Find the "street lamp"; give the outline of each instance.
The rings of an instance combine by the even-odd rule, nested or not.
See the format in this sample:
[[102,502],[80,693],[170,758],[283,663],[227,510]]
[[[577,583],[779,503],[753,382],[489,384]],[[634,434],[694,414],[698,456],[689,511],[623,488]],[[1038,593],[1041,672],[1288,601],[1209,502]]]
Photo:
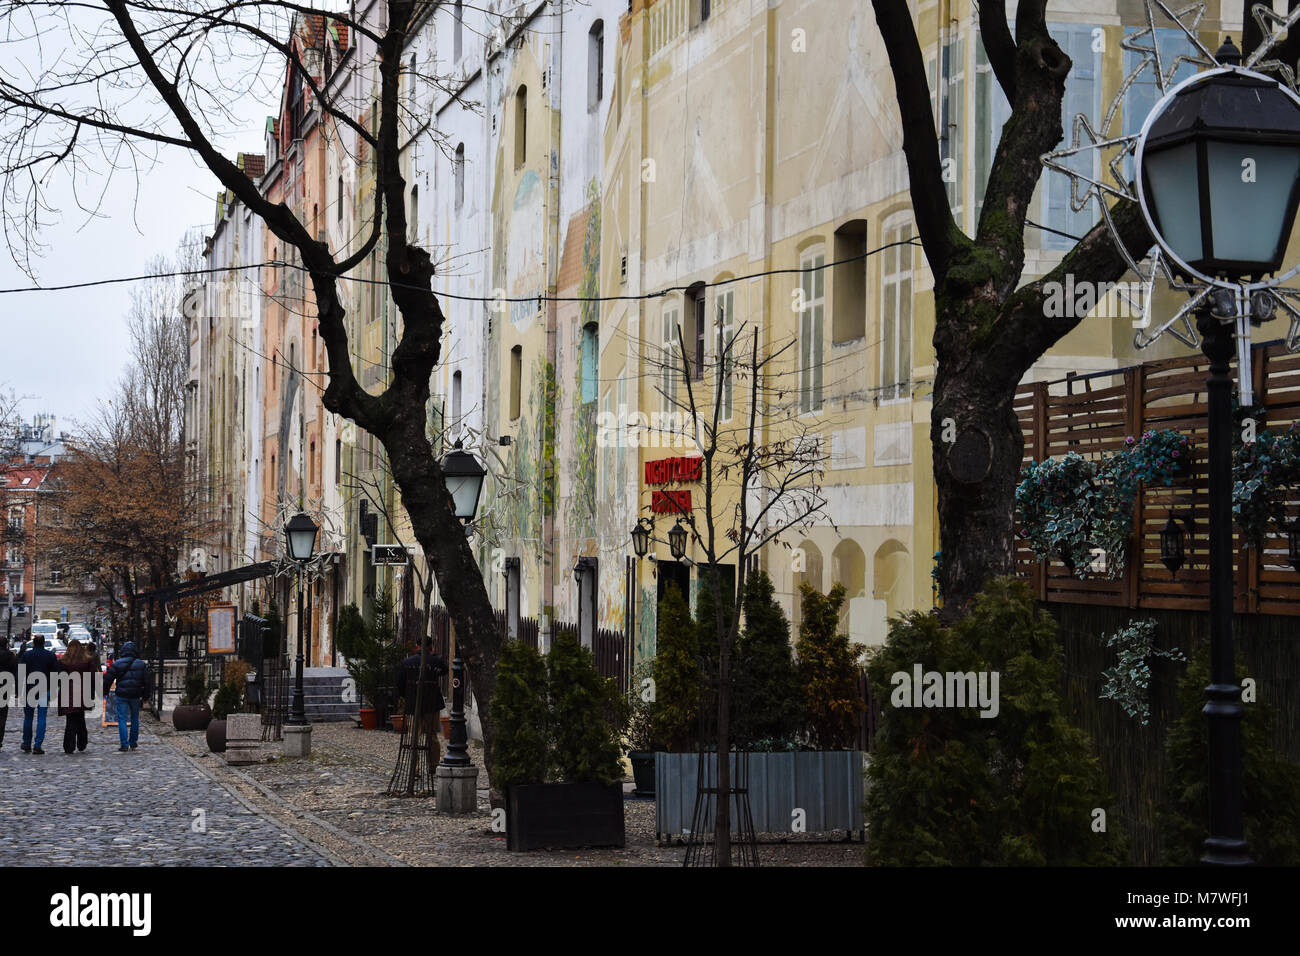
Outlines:
[[300,512],[287,522],[284,528],[289,556],[298,566],[298,593],[297,597],[298,629],[297,671],[294,692],[288,724],[295,726],[304,726],[308,724],[306,717],[303,684],[304,660],[304,631],[305,619],[303,607],[303,575],[305,563],[311,559],[319,526],[307,515]]
[[456,516],[464,522],[468,522],[474,517],[486,474],[486,470],[473,455],[463,450],[459,440],[452,450],[442,459],[441,466],[447,488],[453,499]]
[[[1154,107],[1145,122],[1136,148],[1137,197],[1150,232],[1176,272],[1210,285],[1215,290],[1197,316],[1202,348],[1208,360],[1209,539],[1211,682],[1206,689],[1209,742],[1210,832],[1202,862],[1224,865],[1250,864],[1242,814],[1242,704],[1235,678],[1233,635],[1231,472],[1232,413],[1229,362],[1237,350],[1240,369],[1248,369],[1250,321],[1271,318],[1273,304],[1268,289],[1294,276],[1300,266],[1278,276],[1300,200],[1300,98],[1269,76],[1239,68],[1240,54],[1228,41],[1215,56],[1228,66],[1203,72],[1174,86]],[[1243,404],[1247,404],[1247,375],[1243,373]]]
[[644,557],[648,552],[653,524],[644,518],[640,518],[632,530],[631,535],[634,552],[638,559]]
[[[457,441],[440,463],[447,489],[452,498],[456,516],[468,525],[475,515],[486,475],[486,470],[473,455],[463,450],[461,441]],[[450,731],[447,749],[440,762],[439,777],[443,777],[443,768],[458,768],[457,773],[468,774],[472,765],[468,753],[468,736],[464,710],[466,673],[458,639],[451,667],[452,700],[449,719]],[[474,810],[475,791],[472,783],[464,784],[462,780],[462,789],[452,789],[448,794],[455,811]],[[438,798],[440,813],[443,809],[442,784],[440,782]]]
[[687,533],[685,529],[681,524],[679,519],[668,533],[669,544],[672,557],[679,562],[684,556],[686,551],[686,545]]

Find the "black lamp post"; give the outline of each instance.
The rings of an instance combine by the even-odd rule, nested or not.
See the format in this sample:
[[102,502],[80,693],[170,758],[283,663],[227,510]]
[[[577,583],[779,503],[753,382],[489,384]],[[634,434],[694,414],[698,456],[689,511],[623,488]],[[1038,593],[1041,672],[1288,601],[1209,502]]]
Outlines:
[[1273,313],[1268,288],[1294,275],[1297,269],[1264,282],[1281,267],[1300,198],[1300,98],[1268,76],[1236,67],[1240,55],[1228,42],[1217,55],[1228,66],[1203,72],[1175,86],[1153,109],[1144,126],[1136,152],[1138,199],[1150,230],[1176,272],[1216,287],[1211,306],[1198,314],[1198,328],[1210,367],[1208,382],[1209,533],[1211,683],[1206,689],[1209,736],[1210,832],[1202,862],[1221,865],[1250,864],[1242,814],[1242,704],[1235,676],[1232,619],[1231,439],[1232,417],[1229,363],[1238,347],[1247,348],[1249,320],[1263,321]]
[[299,726],[307,724],[303,687],[304,649],[303,570],[306,562],[311,559],[318,527],[307,514],[299,512],[286,523],[285,532],[289,557],[298,564],[298,635],[297,668],[294,692],[288,724]]
[[[461,442],[457,441],[452,450],[442,459],[441,466],[447,488],[452,497],[456,515],[467,527],[475,515],[487,471],[473,455],[463,450]],[[447,749],[441,760],[442,765],[450,767],[470,767],[471,763],[468,752],[468,740],[466,720],[464,712],[465,690],[465,669],[457,640],[451,668],[451,682],[452,700],[449,718],[450,732]]]

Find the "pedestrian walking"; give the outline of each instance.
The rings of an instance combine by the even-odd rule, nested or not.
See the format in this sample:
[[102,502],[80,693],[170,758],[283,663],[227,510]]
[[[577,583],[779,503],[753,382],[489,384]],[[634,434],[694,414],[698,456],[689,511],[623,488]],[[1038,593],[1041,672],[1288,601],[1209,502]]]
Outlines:
[[441,656],[433,653],[431,639],[427,636],[422,640],[427,656],[424,680],[420,681],[421,653],[417,652],[403,659],[397,677],[397,690],[405,705],[404,714],[413,721],[417,691],[420,695],[422,729],[426,736],[430,769],[438,765],[440,758],[440,748],[437,732],[439,716],[445,705],[438,678],[448,672],[447,664]]
[[73,640],[60,663],[62,671],[76,676],[72,679],[61,682],[57,714],[66,718],[63,748],[65,753],[84,752],[88,742],[88,736],[85,718],[93,677],[99,670],[96,658],[88,648],[79,641]]
[[105,691],[116,686],[116,708],[121,752],[137,749],[141,700],[151,695],[153,690],[153,675],[146,661],[138,657],[134,642],[126,641],[105,675]]
[[55,654],[46,648],[44,636],[36,633],[32,638],[32,646],[23,652],[19,658],[19,663],[26,671],[26,685],[24,689],[24,709],[23,732],[21,750],[38,755],[44,754],[42,746],[45,737],[51,675],[58,672],[58,660]]
[[10,680],[5,684],[0,676],[0,748],[2,748],[10,703],[8,696],[8,692],[3,690],[3,686],[7,686],[13,689],[12,693],[16,694],[20,692],[17,686],[17,658],[6,642],[0,649],[0,675],[10,675]]

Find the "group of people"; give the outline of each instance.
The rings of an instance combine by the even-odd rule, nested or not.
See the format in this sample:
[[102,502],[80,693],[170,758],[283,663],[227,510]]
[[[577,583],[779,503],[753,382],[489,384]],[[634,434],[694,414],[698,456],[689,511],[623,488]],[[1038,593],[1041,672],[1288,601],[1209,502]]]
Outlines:
[[[57,714],[65,718],[64,753],[84,752],[88,743],[86,713],[94,704],[83,691],[88,684],[82,675],[95,674],[101,671],[99,653],[93,644],[71,641],[61,660],[45,646],[44,636],[37,634],[19,656],[6,646],[0,647],[0,673],[11,674],[10,686],[18,687],[22,669],[23,723],[21,751],[42,756],[46,730],[49,688],[57,684]],[[124,752],[137,749],[141,701],[152,692],[152,674],[146,661],[137,657],[134,643],[128,641],[104,673],[103,691],[106,695],[115,685],[120,748]],[[0,701],[0,748],[3,743],[9,708],[7,701]],[[54,678],[62,672],[79,676],[80,680],[56,682]]]

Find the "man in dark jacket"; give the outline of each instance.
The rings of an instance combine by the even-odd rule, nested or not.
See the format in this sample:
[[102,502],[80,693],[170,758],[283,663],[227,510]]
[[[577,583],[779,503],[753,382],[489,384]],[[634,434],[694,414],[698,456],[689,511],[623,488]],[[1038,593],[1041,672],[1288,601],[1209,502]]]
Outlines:
[[146,661],[138,657],[134,642],[129,641],[123,644],[118,655],[105,674],[105,692],[116,686],[116,705],[120,744],[120,751],[137,750],[141,701],[151,695],[153,687],[153,675]]
[[[44,637],[37,633],[32,639],[32,646],[23,652],[19,658],[19,664],[26,671],[23,731],[21,751],[40,755],[44,753],[42,746],[46,730],[47,712],[52,674],[58,671],[58,660],[55,654],[46,648]],[[33,737],[33,722],[35,722],[35,733]],[[39,673],[44,678],[36,678]]]
[[0,747],[2,747],[10,702],[10,695],[17,695],[23,691],[17,685],[17,657],[8,646],[6,641],[0,647],[0,675],[8,674],[10,679],[6,682],[0,676]]
[[438,677],[448,672],[448,667],[442,656],[432,653],[432,640],[426,636],[422,643],[427,656],[424,680],[420,681],[421,653],[417,652],[403,659],[397,677],[397,692],[404,701],[404,713],[409,717],[414,716],[417,692],[420,693],[421,718],[422,729],[427,741],[430,768],[435,767],[440,759],[440,749],[436,730],[440,714],[445,704]]

